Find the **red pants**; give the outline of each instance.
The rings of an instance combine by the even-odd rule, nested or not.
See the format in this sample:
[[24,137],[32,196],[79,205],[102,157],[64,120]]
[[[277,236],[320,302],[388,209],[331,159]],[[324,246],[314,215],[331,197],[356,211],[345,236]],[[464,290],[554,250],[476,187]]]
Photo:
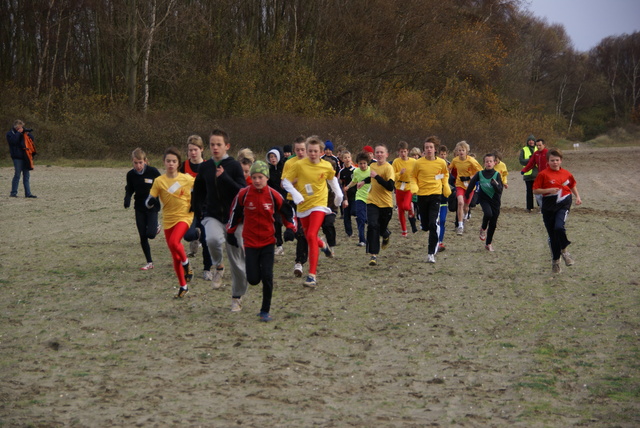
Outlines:
[[319,230],[323,223],[325,217],[325,213],[320,211],[315,211],[306,217],[300,218],[308,245],[309,253],[309,273],[316,275],[319,255],[319,249],[324,247],[324,243],[318,236]]
[[183,237],[189,228],[188,224],[184,222],[179,222],[169,229],[164,229],[167,244],[173,260],[174,270],[178,278],[180,286],[182,287],[186,286],[186,281],[184,277],[184,269],[182,263],[187,261],[187,256],[181,241]]
[[413,217],[414,215],[412,207],[412,193],[409,191],[405,191],[396,189],[396,201],[398,209],[398,215],[400,222],[402,233],[407,231],[406,223],[405,212],[409,212],[409,217]]

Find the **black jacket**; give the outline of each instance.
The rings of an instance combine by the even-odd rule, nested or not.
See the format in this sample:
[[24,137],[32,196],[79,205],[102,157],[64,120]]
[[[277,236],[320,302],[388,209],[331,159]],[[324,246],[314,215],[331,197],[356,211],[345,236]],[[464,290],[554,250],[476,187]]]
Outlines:
[[201,164],[198,174],[195,179],[192,197],[192,209],[198,218],[211,217],[216,219],[221,222],[226,224],[230,215],[230,210],[233,200],[239,191],[241,189],[247,185],[242,168],[240,163],[233,158],[229,156],[221,161],[220,165],[225,171],[218,177],[216,177],[217,168],[212,158]]

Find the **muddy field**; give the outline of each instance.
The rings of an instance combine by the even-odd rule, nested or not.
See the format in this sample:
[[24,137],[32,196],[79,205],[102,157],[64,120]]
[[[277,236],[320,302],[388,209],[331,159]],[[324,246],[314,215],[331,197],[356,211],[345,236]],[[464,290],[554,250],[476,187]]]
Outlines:
[[363,248],[340,232],[335,259],[320,258],[317,290],[302,288],[302,279],[292,277],[294,249],[290,242],[276,261],[272,323],[258,323],[261,288],[251,288],[241,313],[230,313],[230,286],[214,291],[201,276],[201,253],[195,258],[196,274],[188,299],[174,301],[176,282],[164,237],[151,242],[156,268],[148,273],[138,270],[145,262],[138,243],[133,211],[122,209],[125,169],[37,167],[31,178],[36,200],[8,198],[12,168],[1,168],[0,226],[3,244],[0,248],[0,426],[264,426],[293,427],[554,426],[636,427],[640,425],[640,228],[640,183],[635,177],[640,163],[640,147],[587,150],[566,153],[564,166],[575,175],[584,204],[571,210],[567,228],[576,264],[554,277],[541,216],[524,212],[524,185],[517,170],[511,173],[494,242],[495,253],[487,252],[477,235],[481,212],[476,208],[465,236],[456,237],[448,220],[447,248],[432,266],[426,263],[426,233],[419,233],[403,239],[394,213],[391,246],[380,255],[378,267],[370,267]]

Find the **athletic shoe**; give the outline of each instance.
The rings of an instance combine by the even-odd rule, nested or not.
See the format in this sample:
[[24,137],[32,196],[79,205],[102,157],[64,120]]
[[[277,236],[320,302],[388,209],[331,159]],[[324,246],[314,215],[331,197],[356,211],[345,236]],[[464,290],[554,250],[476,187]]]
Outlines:
[[32,194],[25,196],[25,198],[35,198],[33,199],[37,198],[37,196]]
[[446,247],[445,246],[441,241],[438,245],[438,252],[442,252],[446,250]]
[[223,284],[222,281],[224,272],[224,268],[220,269],[216,268],[213,273],[212,276],[212,288],[217,289],[221,288]]
[[373,255],[372,255],[369,262],[369,266],[376,266],[377,264],[377,256]]
[[295,263],[294,268],[294,276],[297,277],[301,277],[303,273],[303,269],[302,264],[298,263]]
[[315,275],[311,274],[309,274],[303,284],[306,287],[315,288],[317,284],[316,277]]
[[152,262],[148,263],[139,269],[145,271],[150,270],[154,268],[154,266]]
[[456,233],[458,236],[462,236],[464,232],[464,227],[462,226],[458,226],[456,229]]
[[492,244],[487,244],[489,245],[485,245],[485,249],[491,252],[494,252],[494,248],[493,248]]
[[190,242],[189,243],[189,251],[187,254],[188,257],[194,257],[197,253],[198,249],[200,245],[199,241],[195,240]]
[[211,281],[213,280],[213,273],[209,270],[204,270],[203,272],[203,276],[204,280]]
[[232,298],[231,308],[231,312],[238,312],[242,310],[242,297],[238,297],[240,298]]
[[364,242],[360,242],[356,245],[359,247],[365,247],[366,245],[366,243]]
[[408,235],[407,231],[402,231],[401,234],[402,237],[408,237]]
[[273,319],[269,313],[261,311],[258,315],[260,317],[260,321],[264,322],[268,322],[272,320]]
[[435,256],[434,254],[428,254],[427,259],[427,263],[436,263]]
[[189,293],[189,289],[186,287],[180,287],[178,292],[175,296],[176,299],[180,299],[183,298]]
[[388,237],[383,237],[382,242],[381,249],[386,249],[388,247],[390,240],[390,236]]
[[486,229],[482,229],[481,227],[480,231],[479,238],[481,241],[485,241],[487,236],[487,232]]
[[274,251],[274,255],[284,255],[284,250],[282,246],[277,246]]
[[321,239],[324,244],[324,246],[321,250],[328,258],[332,258],[334,257],[334,253],[330,246],[328,244],[325,239]]
[[471,219],[471,212],[469,211],[468,213],[464,215],[464,219],[465,221]]
[[190,282],[192,280],[193,276],[193,272],[191,268],[190,263],[185,264],[187,265],[183,265],[184,273],[184,277],[186,282]]
[[571,266],[574,264],[574,260],[571,255],[566,251],[564,251],[560,253],[566,265],[567,266]]
[[16,195],[18,194],[10,194],[10,197],[15,198],[19,197]]
[[552,265],[552,272],[555,273],[561,273],[560,259],[556,260],[553,260]]

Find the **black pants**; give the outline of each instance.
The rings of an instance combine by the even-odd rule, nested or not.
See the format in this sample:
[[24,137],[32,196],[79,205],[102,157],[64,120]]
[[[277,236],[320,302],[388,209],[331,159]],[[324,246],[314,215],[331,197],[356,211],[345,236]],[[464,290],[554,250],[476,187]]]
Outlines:
[[336,231],[335,227],[336,213],[326,214],[323,221],[322,228],[323,233],[326,237],[327,243],[330,247],[336,246]]
[[440,195],[430,195],[422,196],[418,195],[418,206],[420,214],[422,230],[429,232],[428,245],[428,254],[435,254],[439,238],[439,229],[438,222],[440,210]]
[[569,211],[567,208],[563,208],[553,211],[543,211],[542,213],[543,221],[549,237],[549,243],[552,254],[552,260],[558,260],[561,256],[561,251],[565,249],[571,242],[567,238],[565,226],[566,221]]
[[534,209],[534,205],[533,184],[534,180],[529,180],[531,181],[525,181],[526,189],[526,210],[530,210]]
[[246,277],[249,284],[256,285],[262,281],[263,294],[261,312],[269,312],[270,308],[273,291],[273,277],[274,255],[274,243],[266,246],[258,248],[245,248]]
[[487,230],[486,241],[486,245],[490,245],[492,241],[497,225],[498,218],[500,214],[500,203],[494,200],[490,200],[481,199],[480,204],[483,211],[482,229]]
[[388,228],[388,225],[392,218],[393,208],[389,207],[381,208],[374,204],[367,204],[367,253],[374,255],[380,254],[380,237],[385,238],[389,237],[391,233]]
[[135,214],[136,224],[140,239],[140,243],[147,262],[148,263],[152,263],[151,251],[150,250],[149,239],[153,239],[157,236],[158,218],[158,211],[154,209],[148,210],[140,210],[136,209]]

